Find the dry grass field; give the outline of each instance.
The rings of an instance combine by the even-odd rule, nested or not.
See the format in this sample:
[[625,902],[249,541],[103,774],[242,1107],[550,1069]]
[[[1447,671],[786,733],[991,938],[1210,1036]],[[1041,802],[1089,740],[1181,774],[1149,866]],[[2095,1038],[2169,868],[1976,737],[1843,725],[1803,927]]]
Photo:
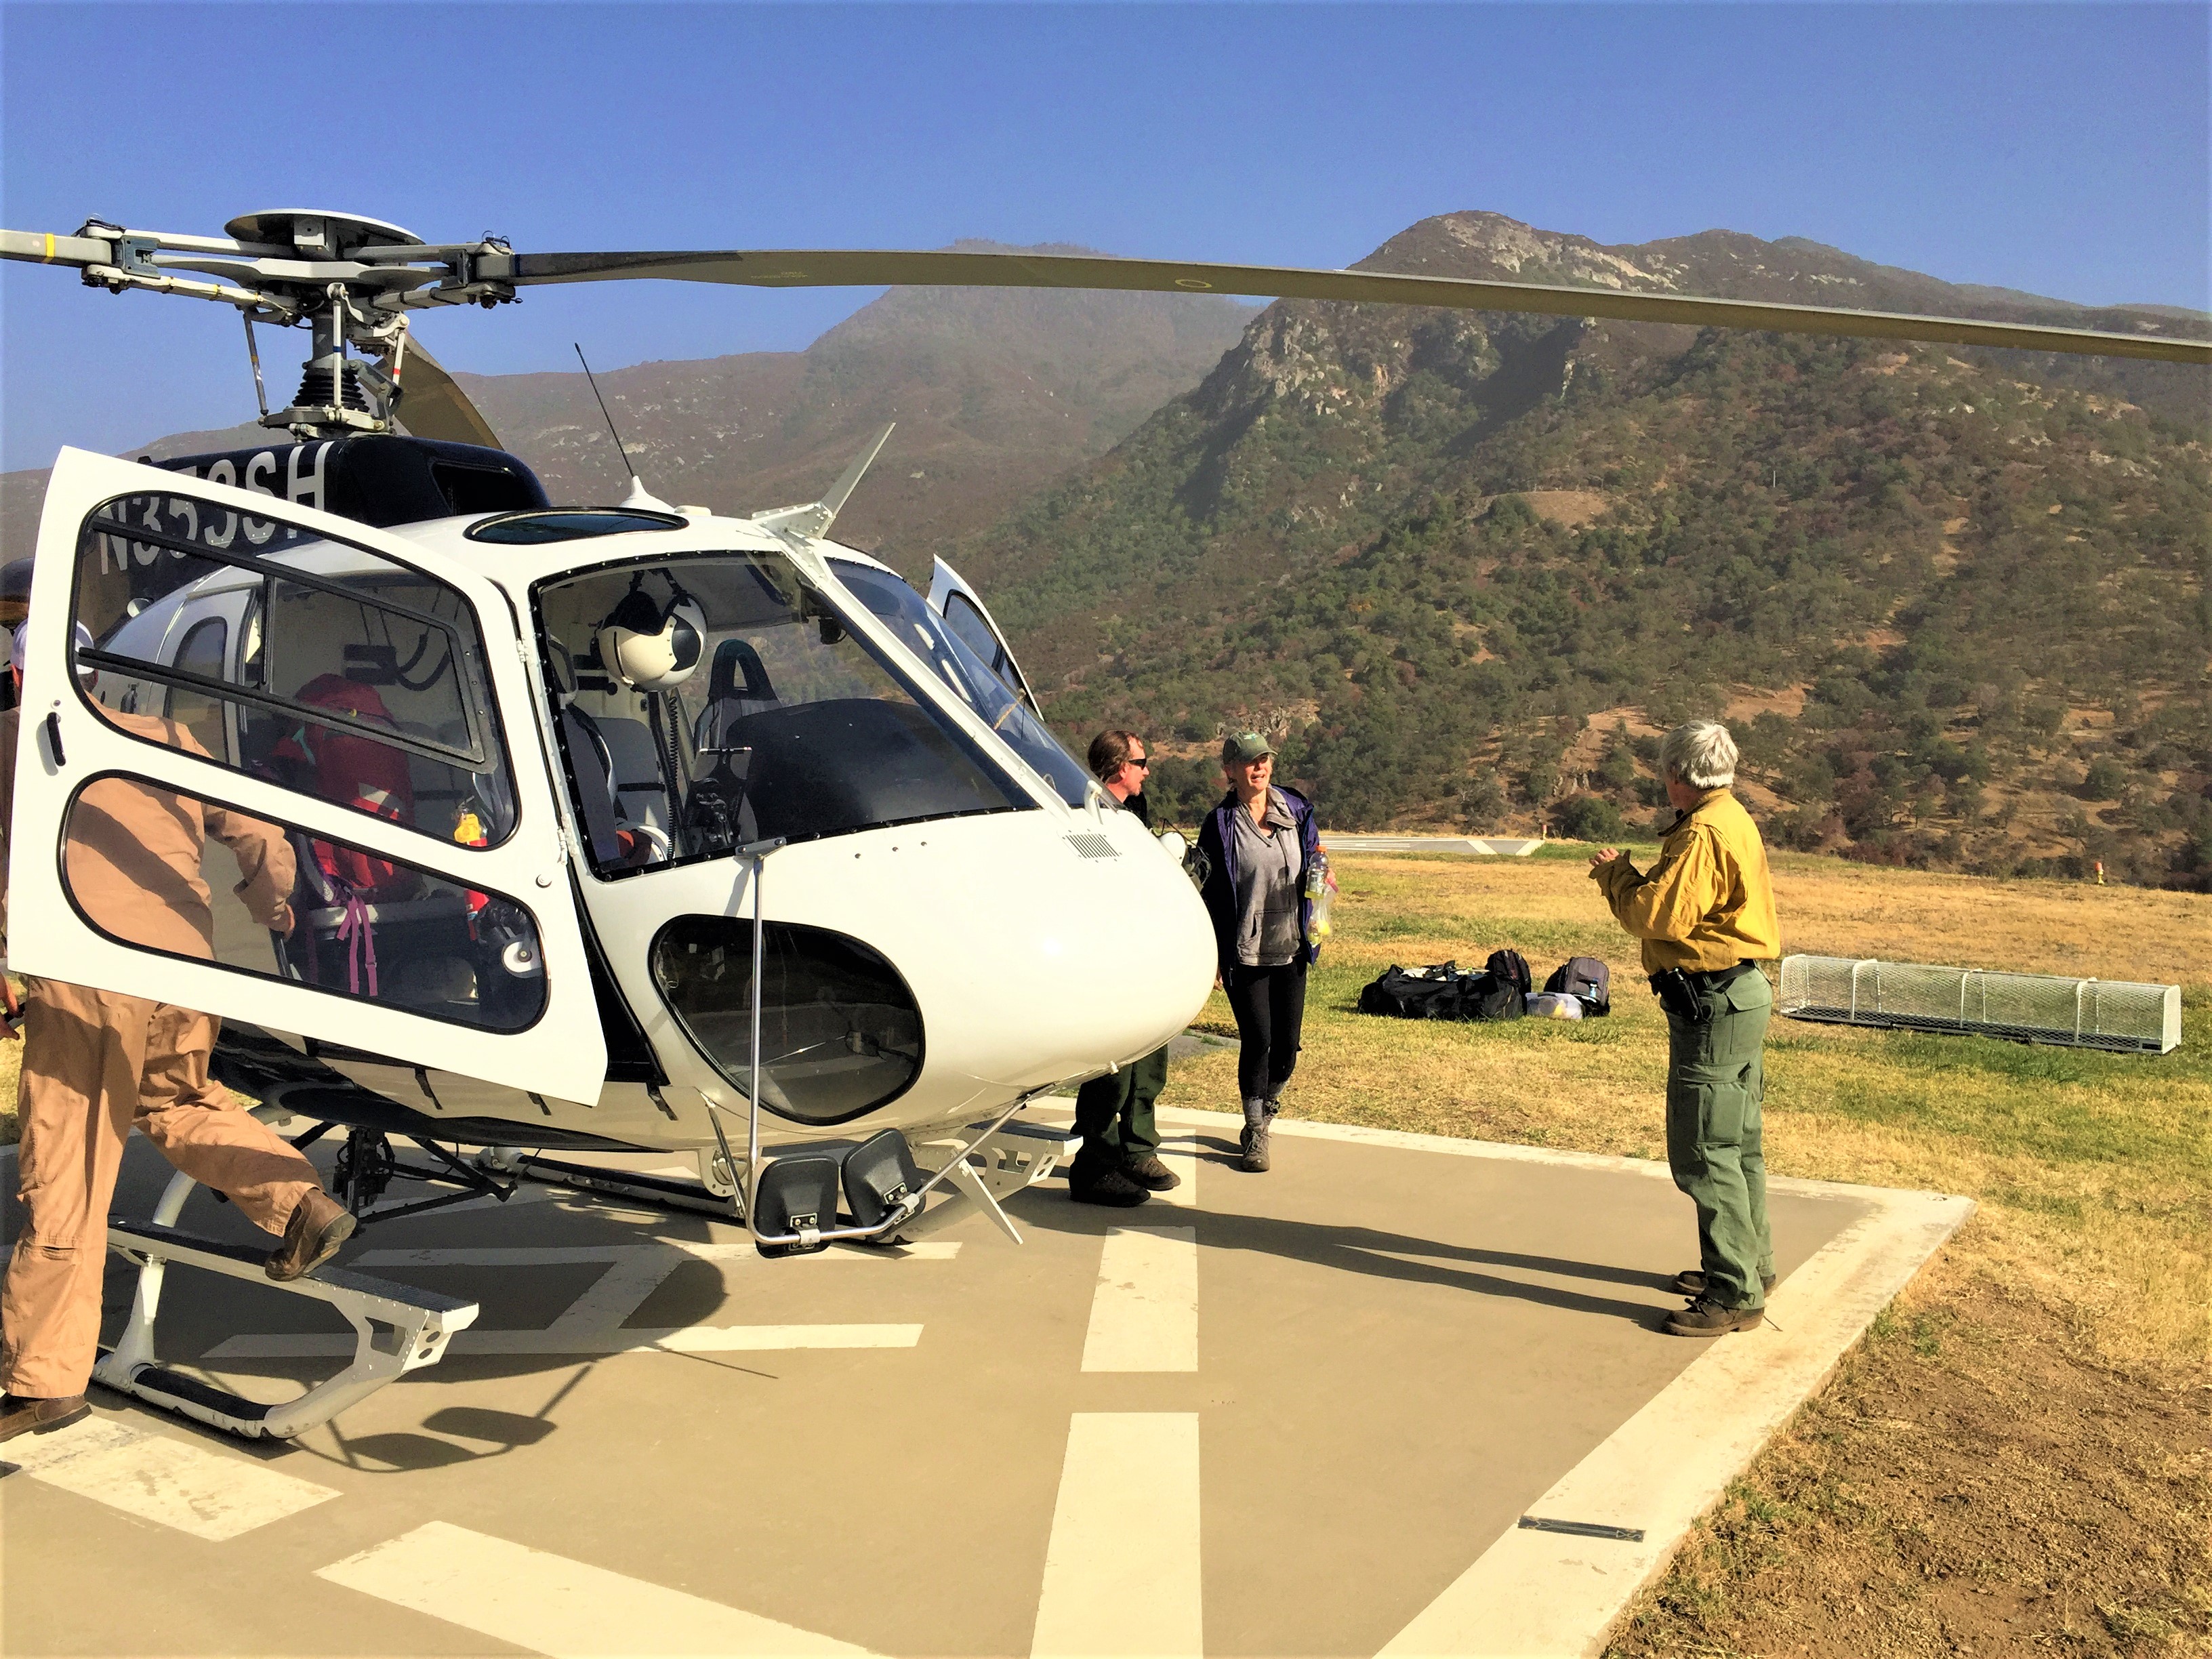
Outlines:
[[[1978,1214],[1706,1523],[1616,1635],[1616,1655],[2197,1652],[2212,1632],[2206,1370],[2212,1236],[2212,899],[2166,892],[1929,875],[1784,854],[1775,865],[1786,950],[2182,983],[2185,1044],[2160,1058],[1774,1021],[1767,1047],[1766,1148],[1776,1173],[1963,1193],[1978,1200]],[[1408,854],[1340,858],[1340,927],[1311,985],[1305,1056],[1285,1104],[1293,1115],[1659,1158],[1665,1024],[1577,857],[1489,861]],[[1571,953],[1599,956],[1613,965],[1617,1013],[1607,1021],[1472,1026],[1382,1021],[1353,1012],[1358,988],[1390,963],[1477,965],[1501,945],[1520,949],[1540,976]],[[1236,1094],[1232,1052],[1177,1067],[1168,1103],[1226,1109]],[[1228,1035],[1234,1024],[1218,994],[1200,1024]]]
[[[1734,1490],[1616,1633],[1615,1655],[2166,1654],[2203,1651],[2212,1638],[2212,1475],[2206,1370],[2212,1240],[2212,899],[2172,893],[1929,875],[1784,854],[1775,866],[1788,950],[2182,983],[2185,1045],[2167,1057],[2124,1056],[1775,1021],[1768,1048],[1765,1142],[1776,1173],[1966,1193],[1978,1213]],[[1577,857],[1563,848],[1544,858],[1493,861],[1416,855],[1344,855],[1340,928],[1312,984],[1304,1060],[1285,1103],[1292,1115],[1656,1158],[1665,1025]],[[1606,1021],[1468,1026],[1381,1021],[1352,1012],[1359,987],[1390,963],[1476,964],[1498,945],[1518,947],[1540,975],[1571,953],[1611,963],[1618,1012]],[[1166,1103],[1226,1109],[1236,1094],[1231,1051],[1177,1066]],[[16,1048],[0,1043],[0,1099],[12,1098]],[[1218,994],[1199,1024],[1234,1033]]]

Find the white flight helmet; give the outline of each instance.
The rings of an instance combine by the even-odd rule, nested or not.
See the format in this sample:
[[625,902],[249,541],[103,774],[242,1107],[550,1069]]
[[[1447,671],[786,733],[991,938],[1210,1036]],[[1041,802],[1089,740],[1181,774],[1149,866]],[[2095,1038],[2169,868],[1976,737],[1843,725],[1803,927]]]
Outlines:
[[697,669],[705,654],[706,623],[701,605],[678,588],[664,607],[644,592],[641,584],[634,586],[599,628],[596,637],[600,660],[608,673],[631,690],[649,693],[673,690]]
[[[78,659],[78,654],[94,648],[95,642],[87,625],[81,622],[75,623],[72,658],[77,677],[88,692],[95,686],[99,674],[94,667]],[[10,649],[11,665],[17,674],[24,672],[29,639],[27,623],[19,623],[14,631]]]

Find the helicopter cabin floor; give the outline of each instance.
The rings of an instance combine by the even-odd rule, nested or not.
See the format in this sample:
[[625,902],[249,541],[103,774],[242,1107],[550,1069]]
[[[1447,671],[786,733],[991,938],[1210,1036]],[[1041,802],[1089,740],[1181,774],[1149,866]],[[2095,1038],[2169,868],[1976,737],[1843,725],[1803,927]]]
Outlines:
[[[1271,1175],[1239,1172],[1231,1118],[1162,1113],[1182,1189],[1132,1212],[1076,1206],[1051,1178],[1011,1201],[1023,1247],[974,1215],[907,1249],[760,1261],[735,1226],[541,1187],[372,1227],[340,1262],[483,1304],[447,1354],[292,1443],[241,1443],[96,1389],[93,1419],[0,1448],[0,1650],[10,1655],[874,1654],[1425,1655],[1586,1652],[1746,1463],[1972,1208],[1964,1199],[1778,1180],[1770,1197],[1782,1279],[1761,1330],[1698,1342],[1657,1331],[1693,1238],[1688,1207],[1658,1165],[1301,1121],[1280,1124]],[[351,1351],[325,1306],[173,1267],[159,1331],[165,1362],[264,1400],[283,1397]],[[148,1212],[167,1167],[134,1139],[117,1212]],[[245,1240],[236,1212],[195,1193],[180,1226]],[[135,1270],[111,1256],[107,1335],[121,1323]]]

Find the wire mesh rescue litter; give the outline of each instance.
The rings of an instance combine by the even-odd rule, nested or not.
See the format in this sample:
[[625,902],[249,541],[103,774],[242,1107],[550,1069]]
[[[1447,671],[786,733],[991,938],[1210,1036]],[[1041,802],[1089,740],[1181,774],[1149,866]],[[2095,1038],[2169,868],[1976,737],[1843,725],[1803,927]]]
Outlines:
[[2179,987],[1988,971],[1875,960],[1794,955],[1783,958],[1777,1012],[1799,1019],[1881,1027],[1987,1035],[2012,1040],[2129,1052],[2166,1053],[2178,1046],[2180,1036]]

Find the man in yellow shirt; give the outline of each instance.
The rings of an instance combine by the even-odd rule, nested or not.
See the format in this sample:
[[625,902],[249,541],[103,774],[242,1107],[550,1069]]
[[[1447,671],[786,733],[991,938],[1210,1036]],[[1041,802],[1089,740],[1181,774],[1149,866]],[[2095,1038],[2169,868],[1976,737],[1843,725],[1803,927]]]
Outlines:
[[1762,1044],[1772,1004],[1771,988],[1755,963],[1780,955],[1779,933],[1765,852],[1757,827],[1730,791],[1739,753],[1724,725],[1695,720],[1668,732],[1661,751],[1661,775],[1678,815],[1650,871],[1640,873],[1618,849],[1601,850],[1590,868],[1617,920],[1641,944],[1643,964],[1668,1015],[1670,1042],[1666,1119],[1669,1163],[1675,1182],[1697,1206],[1701,1265],[1677,1276],[1674,1287],[1692,1299],[1664,1328],[1675,1334],[1708,1337],[1758,1327],[1774,1275],[1761,1137]]

